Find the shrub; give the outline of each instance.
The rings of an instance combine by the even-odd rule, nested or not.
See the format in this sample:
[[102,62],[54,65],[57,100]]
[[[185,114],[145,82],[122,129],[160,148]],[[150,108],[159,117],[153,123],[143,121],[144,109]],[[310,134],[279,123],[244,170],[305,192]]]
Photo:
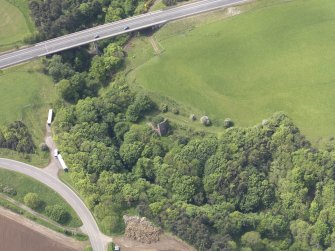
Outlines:
[[175,0],[163,0],[163,2],[166,6],[170,6],[175,5],[177,1]]
[[10,196],[15,196],[17,193],[15,189],[11,187],[7,186],[2,186],[4,187],[1,187],[3,193],[4,193]]
[[179,113],[179,109],[175,107],[173,108],[172,109],[172,113],[176,114],[177,116]]
[[70,217],[69,213],[61,206],[59,205],[55,205],[51,206],[47,206],[45,209],[46,213],[47,214],[49,218],[59,223],[63,224],[67,222],[70,218]]
[[164,113],[168,112],[168,105],[164,103],[163,102],[160,106],[160,111]]
[[45,152],[49,151],[49,148],[46,143],[41,143],[40,146],[40,150]]
[[158,115],[154,117],[153,116],[152,121],[153,125],[156,126],[160,123],[164,121],[164,118],[161,116]]
[[230,118],[226,118],[223,123],[223,125],[225,128],[229,128],[233,126],[234,124],[234,123]]
[[207,126],[211,125],[211,122],[209,118],[207,117],[209,116],[204,116],[200,118],[200,122],[204,125]]
[[102,227],[110,234],[121,234],[124,232],[125,226],[124,222],[122,217],[116,214],[112,214],[103,218],[103,219],[101,222]]
[[42,205],[42,201],[41,201],[36,193],[27,193],[24,197],[24,204],[29,207],[33,209],[37,209]]

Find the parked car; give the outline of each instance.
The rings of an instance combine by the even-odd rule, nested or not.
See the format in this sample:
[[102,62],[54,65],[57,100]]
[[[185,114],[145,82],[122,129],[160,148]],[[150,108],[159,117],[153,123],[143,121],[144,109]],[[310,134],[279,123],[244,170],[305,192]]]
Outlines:
[[124,30],[128,30],[129,28],[129,26],[125,26],[124,29]]
[[54,157],[57,158],[58,158],[58,149],[54,149]]

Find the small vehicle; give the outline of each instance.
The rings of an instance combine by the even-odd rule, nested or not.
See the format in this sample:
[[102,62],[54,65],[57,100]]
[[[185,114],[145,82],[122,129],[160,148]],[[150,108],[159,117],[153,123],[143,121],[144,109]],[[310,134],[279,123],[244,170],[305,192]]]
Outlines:
[[53,154],[55,158],[58,158],[58,149],[54,149],[54,154]]
[[97,33],[94,37],[95,39],[100,37],[99,36]]
[[125,26],[124,29],[124,30],[128,30],[129,28],[129,26]]

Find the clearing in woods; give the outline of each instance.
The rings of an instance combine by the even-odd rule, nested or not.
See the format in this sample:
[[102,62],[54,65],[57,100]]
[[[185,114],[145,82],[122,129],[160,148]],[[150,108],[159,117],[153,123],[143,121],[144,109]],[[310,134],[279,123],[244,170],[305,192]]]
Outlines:
[[[154,93],[168,97],[191,109],[198,116],[205,114],[217,119],[232,118],[238,126],[249,126],[260,122],[277,111],[285,111],[307,137],[314,141],[321,137],[335,135],[335,100],[333,95],[335,91],[335,33],[331,31],[335,25],[335,1],[331,0],[318,1],[312,0],[277,1],[273,0],[249,9],[242,14],[201,23],[183,19],[166,25],[155,34],[157,41],[165,50],[156,56],[149,42],[140,37],[132,41],[132,45],[128,52],[128,69],[132,69],[127,76],[131,83],[137,84]],[[209,19],[215,14],[211,13],[202,17]],[[222,16],[228,12],[227,11],[221,11]]]

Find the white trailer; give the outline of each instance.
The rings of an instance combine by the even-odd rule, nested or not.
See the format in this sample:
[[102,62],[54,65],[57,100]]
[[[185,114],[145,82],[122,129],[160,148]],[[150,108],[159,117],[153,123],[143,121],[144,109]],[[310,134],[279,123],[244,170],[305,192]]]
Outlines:
[[52,119],[53,113],[52,109],[49,109],[48,113],[48,117],[47,122],[48,126],[51,126]]
[[62,154],[58,154],[58,159],[64,171],[67,172],[68,170],[68,168],[65,163],[61,155]]

